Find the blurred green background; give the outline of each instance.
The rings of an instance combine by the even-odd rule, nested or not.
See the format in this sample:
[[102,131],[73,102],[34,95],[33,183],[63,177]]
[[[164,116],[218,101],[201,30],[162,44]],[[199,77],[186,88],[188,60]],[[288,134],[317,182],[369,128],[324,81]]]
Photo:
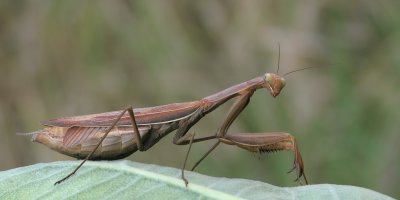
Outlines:
[[[15,136],[16,132],[29,132],[42,128],[39,122],[52,118],[119,110],[127,106],[142,107],[196,100],[236,84],[277,69],[278,41],[281,45],[280,74],[311,65],[322,67],[296,73],[287,77],[287,86],[275,100],[264,89],[255,93],[249,106],[233,125],[229,132],[253,132],[286,131],[297,137],[303,157],[309,181],[315,184],[322,183],[347,184],[365,187],[396,197],[400,197],[400,156],[399,109],[400,97],[400,20],[400,1],[283,1],[216,1],[212,0],[192,1],[0,1],[0,171],[36,163],[71,159],[36,143],[31,143],[29,137]],[[197,169],[202,174],[259,180],[280,186],[295,186],[295,174],[285,174],[291,168],[293,155],[287,151],[259,156],[231,146],[221,146]],[[172,133],[147,152],[138,152],[128,158],[136,161],[175,167],[181,167],[188,146],[173,146]],[[215,133],[231,105],[227,104],[209,115],[191,130],[199,136]],[[197,143],[190,154],[190,167],[214,142]]]

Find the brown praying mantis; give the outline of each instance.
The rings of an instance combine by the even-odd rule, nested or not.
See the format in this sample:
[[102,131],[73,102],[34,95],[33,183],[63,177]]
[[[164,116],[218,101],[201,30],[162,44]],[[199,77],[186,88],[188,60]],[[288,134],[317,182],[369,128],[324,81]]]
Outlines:
[[[303,177],[306,184],[308,183],[304,171],[304,164],[296,140],[291,134],[282,132],[248,133],[226,134],[229,128],[233,122],[249,103],[250,99],[256,90],[263,88],[267,89],[273,97],[277,97],[285,85],[284,75],[300,70],[296,70],[281,76],[274,73],[267,73],[263,75],[233,86],[197,101],[171,104],[153,107],[133,109],[131,105],[124,110],[97,114],[77,116],[54,119],[43,122],[44,129],[28,134],[32,136],[32,141],[41,143],[60,153],[83,160],[73,171],[55,184],[59,184],[75,174],[82,165],[88,160],[113,160],[125,158],[138,150],[145,151],[150,148],[166,135],[177,130],[172,142],[178,145],[190,145],[182,169],[182,178],[187,186],[188,182],[184,176],[184,169],[192,143],[210,140],[217,140],[210,150],[195,164],[192,170],[212,151],[221,143],[233,145],[249,151],[259,153],[283,150],[288,150],[294,152],[294,163],[291,171],[296,170],[297,180]],[[190,128],[206,115],[233,98],[236,98],[221,126],[217,130],[215,135],[198,138],[194,138],[194,134],[187,134]]]

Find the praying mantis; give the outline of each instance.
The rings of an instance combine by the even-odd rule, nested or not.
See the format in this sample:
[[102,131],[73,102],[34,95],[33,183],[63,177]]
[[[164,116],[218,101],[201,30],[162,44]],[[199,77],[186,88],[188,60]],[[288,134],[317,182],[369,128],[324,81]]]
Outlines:
[[[288,133],[282,132],[248,133],[227,134],[229,127],[249,103],[254,92],[260,89],[267,89],[274,98],[278,96],[285,85],[284,75],[300,70],[296,70],[281,76],[276,73],[267,73],[263,75],[235,85],[200,100],[180,103],[176,103],[152,107],[134,109],[130,106],[121,111],[108,112],[104,113],[51,119],[42,123],[46,128],[30,133],[32,141],[40,143],[60,153],[83,160],[73,171],[55,184],[59,184],[75,174],[82,165],[88,160],[114,160],[124,158],[137,151],[146,151],[168,134],[176,130],[173,143],[177,145],[189,145],[182,171],[181,177],[187,186],[188,182],[184,175],[184,170],[190,149],[193,143],[209,140],[216,140],[216,142],[210,149],[194,166],[192,170],[221,143],[229,145],[233,145],[251,152],[261,153],[282,150],[292,151],[294,155],[293,169],[289,171],[296,170],[296,181],[302,177],[307,185],[308,183],[304,170],[304,163],[295,137]],[[190,128],[206,115],[231,99],[236,99],[230,108],[225,119],[214,135],[194,138],[194,134],[187,134]]]

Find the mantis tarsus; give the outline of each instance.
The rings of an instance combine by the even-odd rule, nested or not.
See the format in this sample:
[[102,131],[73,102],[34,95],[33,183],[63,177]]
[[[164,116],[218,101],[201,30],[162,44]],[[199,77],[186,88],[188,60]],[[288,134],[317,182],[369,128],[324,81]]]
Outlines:
[[[171,131],[177,130],[172,143],[179,145],[185,145],[194,143],[213,139],[218,141],[194,166],[192,170],[216,147],[221,143],[237,146],[252,152],[267,152],[281,150],[289,150],[294,152],[294,162],[292,172],[295,168],[298,181],[302,176],[307,184],[307,180],[304,171],[304,164],[296,140],[291,134],[281,132],[259,133],[249,133],[227,134],[229,128],[233,122],[249,103],[251,97],[256,90],[263,88],[267,89],[273,97],[278,96],[285,85],[285,81],[283,77],[273,73],[268,73],[264,75],[233,86],[197,101],[178,103],[146,108],[140,108],[134,109],[130,106],[121,111],[53,119],[42,123],[46,128],[32,133],[32,141],[39,142],[60,153],[80,159],[84,159],[76,169],[68,175],[54,184],[60,183],[72,176],[87,160],[112,160],[124,158],[137,151],[145,151],[150,148]],[[216,134],[204,137],[194,138],[194,134],[186,134],[191,127],[198,122],[201,118],[234,97],[236,100],[230,108],[226,117]],[[187,158],[187,154],[182,171],[182,178],[187,185],[183,172]]]

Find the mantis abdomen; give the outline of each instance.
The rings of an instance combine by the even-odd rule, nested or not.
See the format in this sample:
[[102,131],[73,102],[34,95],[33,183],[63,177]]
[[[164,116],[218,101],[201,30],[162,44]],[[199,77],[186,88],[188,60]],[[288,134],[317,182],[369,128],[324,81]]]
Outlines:
[[[101,139],[108,127],[65,127],[49,126],[42,130],[38,131],[33,134],[32,141],[44,144],[54,150],[63,154],[80,159],[86,158],[95,148]],[[111,160],[120,159],[128,156],[138,150],[136,138],[133,133],[133,128],[130,126],[119,126],[113,128],[98,148],[90,158],[90,160]],[[139,127],[140,136],[145,140],[150,129],[148,126]]]

